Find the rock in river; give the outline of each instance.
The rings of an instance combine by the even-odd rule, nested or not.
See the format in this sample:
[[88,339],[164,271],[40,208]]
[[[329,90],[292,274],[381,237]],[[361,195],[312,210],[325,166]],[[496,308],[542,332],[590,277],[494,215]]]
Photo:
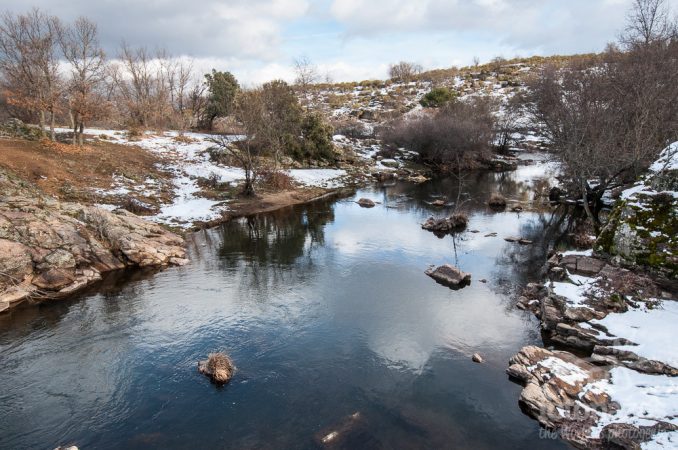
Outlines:
[[439,283],[454,289],[458,289],[470,284],[471,278],[471,274],[466,273],[451,265],[447,264],[437,267],[438,268],[432,267],[428,268],[425,273]]
[[365,198],[360,198],[357,203],[362,207],[367,208],[371,208],[375,206],[375,202],[369,199]]

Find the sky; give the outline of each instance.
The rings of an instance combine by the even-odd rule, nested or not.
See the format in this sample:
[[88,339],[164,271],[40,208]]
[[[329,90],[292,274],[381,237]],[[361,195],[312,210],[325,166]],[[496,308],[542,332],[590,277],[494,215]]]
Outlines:
[[[389,64],[403,60],[417,63],[428,69],[470,65],[476,56],[482,63],[500,55],[507,58],[521,56],[584,53],[602,51],[607,43],[615,40],[624,26],[632,0],[195,0],[3,0],[0,9],[19,14],[34,6],[68,22],[79,16],[88,17],[98,23],[101,42],[109,57],[114,59],[122,42],[151,49],[163,48],[173,55],[190,59],[197,72],[205,72],[213,68],[232,71],[243,85],[253,85],[276,78],[293,81],[293,61],[304,56],[316,66],[321,77],[333,81],[354,81],[386,78]],[[678,0],[668,0],[674,12],[678,9]]]

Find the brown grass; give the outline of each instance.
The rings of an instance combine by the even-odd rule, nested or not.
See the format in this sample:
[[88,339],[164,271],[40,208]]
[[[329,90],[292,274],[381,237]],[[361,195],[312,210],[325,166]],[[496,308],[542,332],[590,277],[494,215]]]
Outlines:
[[209,354],[207,360],[200,363],[199,368],[200,372],[210,377],[215,382],[221,384],[227,383],[232,377],[235,370],[235,367],[231,359],[224,353],[219,352]]
[[505,208],[507,204],[507,201],[505,197],[499,193],[495,192],[490,195],[488,202],[488,205],[495,208]]
[[259,184],[264,188],[276,191],[289,190],[294,188],[295,184],[294,180],[290,175],[283,171],[277,170],[262,170],[259,174]]

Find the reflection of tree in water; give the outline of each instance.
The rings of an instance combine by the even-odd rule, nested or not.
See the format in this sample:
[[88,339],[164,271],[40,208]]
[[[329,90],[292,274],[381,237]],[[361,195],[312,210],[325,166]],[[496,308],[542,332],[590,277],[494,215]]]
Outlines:
[[[520,236],[533,242],[530,246],[507,242],[504,247],[496,262],[497,269],[493,277],[497,282],[496,288],[512,300],[516,298],[527,283],[540,281],[545,275],[545,263],[549,252],[567,240],[569,232],[573,229],[577,217],[568,208],[560,207],[552,213],[536,213],[534,218],[521,224]],[[510,301],[508,306],[512,307],[514,302]]]
[[324,233],[325,226],[334,220],[333,202],[316,202],[316,203],[248,217],[226,223],[219,230],[221,240],[218,252],[220,262],[226,270],[238,269],[243,275],[243,281],[249,284],[248,288],[259,292],[301,278],[306,278],[308,274],[314,271],[312,253],[313,249],[323,246],[325,238]]

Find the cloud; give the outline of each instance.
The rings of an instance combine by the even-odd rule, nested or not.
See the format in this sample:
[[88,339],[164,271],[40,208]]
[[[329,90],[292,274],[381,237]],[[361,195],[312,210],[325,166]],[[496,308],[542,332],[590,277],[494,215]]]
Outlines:
[[[309,8],[309,0],[159,0],[142,2],[137,0],[95,1],[73,0],[33,0],[30,6],[36,6],[67,21],[81,15],[88,17],[98,23],[102,43],[109,53],[115,53],[122,39],[134,46],[146,46],[152,48],[165,48],[173,54],[200,57],[230,57],[255,58],[265,61],[272,61],[281,56],[281,34],[286,23],[304,16]],[[18,13],[25,12],[29,7],[24,0],[5,0],[4,9]]]

